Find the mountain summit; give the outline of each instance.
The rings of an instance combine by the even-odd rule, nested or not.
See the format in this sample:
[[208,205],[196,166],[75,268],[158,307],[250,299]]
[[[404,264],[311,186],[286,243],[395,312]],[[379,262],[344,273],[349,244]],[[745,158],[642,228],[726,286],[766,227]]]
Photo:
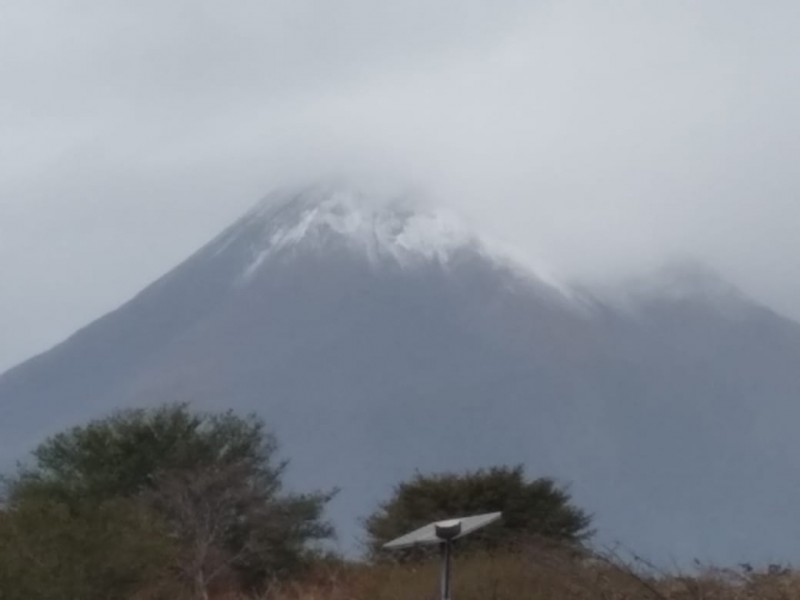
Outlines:
[[338,245],[363,252],[373,263],[388,258],[401,263],[417,260],[435,259],[445,263],[451,254],[466,247],[477,248],[480,244],[477,238],[455,215],[442,210],[425,210],[412,198],[405,196],[389,196],[376,199],[355,188],[318,185],[310,188],[288,193],[281,192],[270,195],[219,239],[217,246],[221,252],[230,243],[244,236],[250,240],[254,253],[249,272],[255,271],[262,262],[272,257],[289,254],[299,249],[325,252]]
[[291,463],[289,483],[307,488],[339,486],[343,490],[331,506],[344,549],[355,549],[359,519],[369,514],[397,482],[414,473],[524,463],[530,475],[551,475],[571,484],[576,500],[595,514],[603,541],[618,540],[656,559],[712,558],[719,561],[797,558],[792,509],[800,495],[791,474],[800,446],[792,427],[800,411],[800,326],[738,295],[735,310],[718,301],[725,284],[698,271],[673,277],[678,283],[636,291],[625,308],[585,292],[565,292],[502,257],[452,215],[394,195],[383,200],[340,186],[318,186],[273,194],[211,242],[117,310],[88,325],[61,344],[0,376],[0,434],[7,465],[49,433],[121,407],[187,400],[200,408],[259,412],[275,430]]

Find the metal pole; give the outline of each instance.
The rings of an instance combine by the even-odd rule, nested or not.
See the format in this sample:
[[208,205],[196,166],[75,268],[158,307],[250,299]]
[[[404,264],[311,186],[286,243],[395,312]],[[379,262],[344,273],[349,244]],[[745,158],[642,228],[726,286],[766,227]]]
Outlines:
[[440,545],[442,557],[441,584],[441,600],[451,600],[451,554],[452,544],[449,540]]

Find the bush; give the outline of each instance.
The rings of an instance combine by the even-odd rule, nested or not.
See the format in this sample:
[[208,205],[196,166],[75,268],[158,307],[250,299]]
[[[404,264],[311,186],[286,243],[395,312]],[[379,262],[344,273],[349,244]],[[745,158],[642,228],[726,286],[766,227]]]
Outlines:
[[578,543],[590,536],[590,516],[571,504],[570,494],[547,477],[526,482],[522,466],[510,467],[502,466],[459,474],[418,475],[410,481],[399,484],[395,489],[392,497],[366,520],[369,550],[374,557],[386,542],[433,521],[479,513],[503,511],[503,518],[501,524],[488,527],[465,539],[464,544],[474,548],[494,548],[521,537],[540,537],[561,542]]
[[0,516],[0,600],[61,600],[66,597],[87,600],[128,597],[143,586],[153,586],[168,575],[164,566],[172,554],[170,542],[156,519],[137,504],[125,501],[107,501],[89,510],[77,512],[63,504],[45,500],[24,502]]

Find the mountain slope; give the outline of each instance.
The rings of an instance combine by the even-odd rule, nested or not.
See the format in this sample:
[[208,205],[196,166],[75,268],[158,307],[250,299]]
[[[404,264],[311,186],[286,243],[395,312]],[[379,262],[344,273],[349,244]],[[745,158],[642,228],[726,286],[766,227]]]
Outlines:
[[789,506],[800,500],[792,459],[799,449],[792,430],[800,391],[800,327],[734,293],[704,273],[673,273],[665,288],[640,289],[625,309],[582,292],[566,293],[499,257],[453,218],[398,198],[378,203],[346,189],[320,187],[276,194],[126,305],[88,326],[57,347],[0,376],[0,427],[6,459],[16,458],[47,433],[122,406],[189,400],[204,408],[256,410],[274,427],[291,462],[292,485],[343,488],[331,508],[346,548],[352,548],[358,517],[366,516],[397,481],[419,470],[454,469],[524,461],[531,475],[551,474],[571,483],[577,500],[596,513],[603,539],[618,539],[658,558],[714,557],[720,560],[792,558],[796,547]]

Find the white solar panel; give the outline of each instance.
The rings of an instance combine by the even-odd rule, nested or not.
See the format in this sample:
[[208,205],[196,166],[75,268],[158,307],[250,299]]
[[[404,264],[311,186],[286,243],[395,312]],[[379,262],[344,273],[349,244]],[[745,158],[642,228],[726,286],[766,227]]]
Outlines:
[[420,545],[441,544],[443,540],[436,536],[436,525],[440,523],[455,521],[461,522],[461,532],[454,539],[459,539],[474,531],[490,524],[500,519],[503,513],[499,512],[495,512],[434,522],[393,540],[385,544],[383,548],[394,550]]

